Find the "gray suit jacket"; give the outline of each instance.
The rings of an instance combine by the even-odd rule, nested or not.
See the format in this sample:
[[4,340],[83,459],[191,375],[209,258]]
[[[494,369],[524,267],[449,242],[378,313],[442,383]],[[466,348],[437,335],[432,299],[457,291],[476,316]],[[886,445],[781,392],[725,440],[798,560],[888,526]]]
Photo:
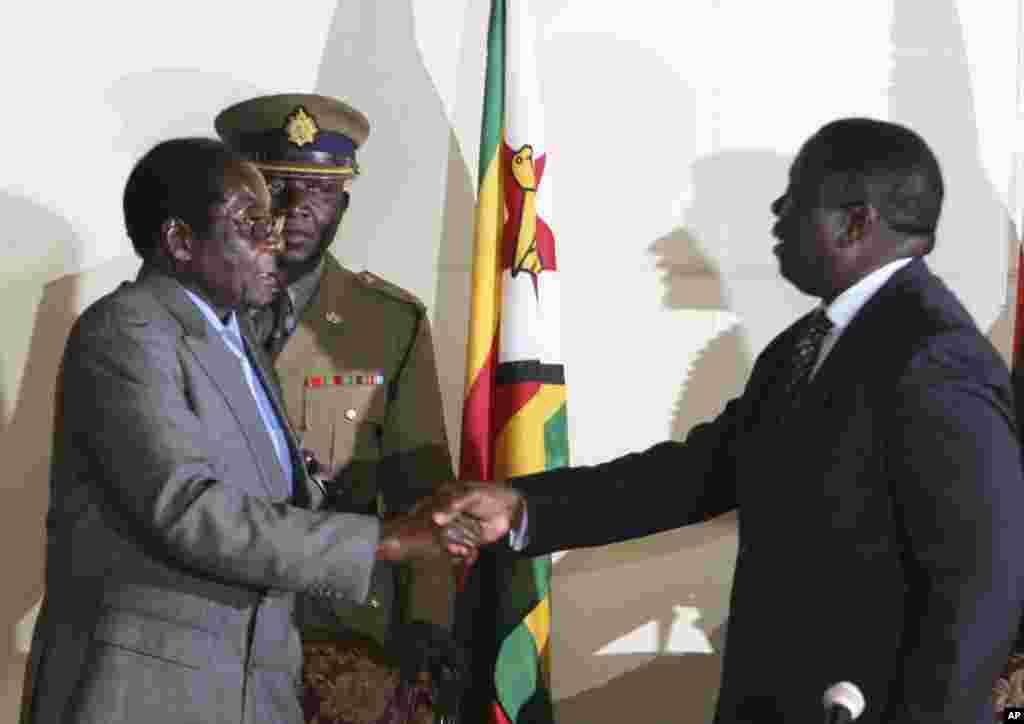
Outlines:
[[291,618],[295,591],[362,602],[367,593],[380,527],[372,516],[316,512],[323,497],[305,474],[272,375],[258,367],[290,437],[296,484],[291,492],[238,362],[174,279],[144,267],[135,283],[127,283],[86,310],[69,335],[58,383],[50,502],[47,525],[46,593],[33,639],[23,711],[34,724],[81,722],[185,723],[302,722],[297,692],[302,650]]

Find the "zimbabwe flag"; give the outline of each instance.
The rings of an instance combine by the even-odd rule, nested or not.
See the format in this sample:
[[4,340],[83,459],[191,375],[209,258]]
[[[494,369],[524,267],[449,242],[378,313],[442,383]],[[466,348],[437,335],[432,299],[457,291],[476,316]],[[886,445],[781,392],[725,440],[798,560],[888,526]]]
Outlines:
[[[498,480],[568,465],[565,377],[559,344],[560,299],[554,237],[543,216],[549,208],[544,181],[547,158],[538,96],[533,43],[535,23],[524,0],[492,0],[481,143],[460,473],[464,480]],[[464,578],[459,597],[456,633],[471,651],[473,678],[466,704],[465,721],[498,724],[553,723],[550,689],[550,559],[511,560],[483,553]]]

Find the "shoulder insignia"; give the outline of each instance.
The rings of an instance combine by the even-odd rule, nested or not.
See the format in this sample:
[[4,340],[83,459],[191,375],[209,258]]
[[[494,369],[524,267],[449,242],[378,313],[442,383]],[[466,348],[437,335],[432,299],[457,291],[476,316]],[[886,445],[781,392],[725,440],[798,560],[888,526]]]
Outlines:
[[423,302],[414,294],[368,271],[362,271],[355,276],[365,287],[376,290],[390,297],[406,303],[411,304],[421,310],[425,309]]

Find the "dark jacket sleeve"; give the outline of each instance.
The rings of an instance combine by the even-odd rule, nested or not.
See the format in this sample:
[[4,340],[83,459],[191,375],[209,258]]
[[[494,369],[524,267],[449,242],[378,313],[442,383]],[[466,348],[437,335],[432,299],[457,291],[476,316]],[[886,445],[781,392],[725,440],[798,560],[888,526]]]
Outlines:
[[632,453],[599,465],[560,469],[512,479],[508,481],[524,493],[527,505],[529,543],[523,553],[531,555],[573,548],[606,544],[655,533],[706,520],[737,507],[734,447],[739,421],[739,400],[733,400],[715,420],[694,427],[685,440],[662,442],[642,452]]
[[991,692],[1016,636],[1024,579],[1024,528],[1020,525],[1024,502],[1020,449],[1015,430],[1005,371],[983,359],[979,375],[976,360],[959,360],[932,349],[928,361],[905,378],[896,395],[887,459],[896,513],[905,530],[906,603],[902,646],[903,676],[891,696],[889,722],[991,722]]

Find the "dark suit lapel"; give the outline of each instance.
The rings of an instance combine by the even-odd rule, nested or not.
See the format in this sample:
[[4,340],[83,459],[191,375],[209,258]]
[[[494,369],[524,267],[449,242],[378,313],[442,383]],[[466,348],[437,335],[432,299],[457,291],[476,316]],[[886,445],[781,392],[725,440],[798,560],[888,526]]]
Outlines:
[[897,271],[868,301],[846,328],[811,382],[811,387],[816,396],[824,396],[855,379],[861,378],[869,366],[867,361],[878,356],[879,347],[893,344],[893,336],[900,328],[900,298],[906,291],[928,283],[931,273],[923,260],[918,258]]
[[185,331],[184,341],[221,394],[234,416],[247,441],[261,474],[261,485],[274,497],[287,497],[287,486],[275,452],[270,434],[264,426],[255,400],[245,380],[244,371],[240,362],[217,335],[211,335],[206,319],[184,291],[179,283],[162,273],[144,268],[140,275],[140,280],[182,325]]

